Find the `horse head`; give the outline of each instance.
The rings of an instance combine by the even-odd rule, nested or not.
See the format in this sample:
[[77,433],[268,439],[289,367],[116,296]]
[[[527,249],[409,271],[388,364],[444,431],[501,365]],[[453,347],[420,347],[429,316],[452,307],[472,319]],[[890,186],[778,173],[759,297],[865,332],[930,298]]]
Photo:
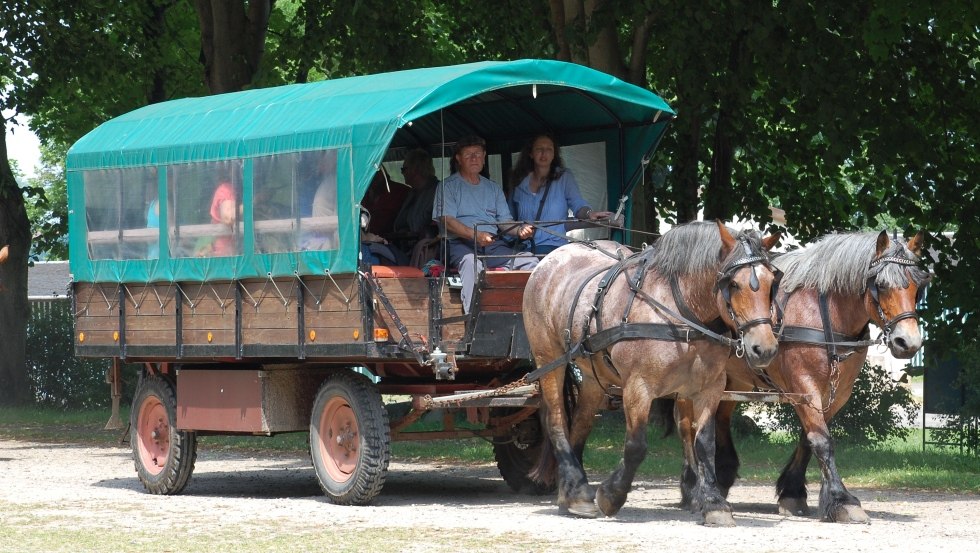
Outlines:
[[768,253],[778,242],[780,235],[776,233],[763,238],[756,231],[741,231],[734,237],[724,224],[717,222],[722,242],[721,254],[724,260],[715,287],[715,300],[724,323],[735,332],[739,343],[735,355],[744,355],[749,365],[755,368],[765,368],[777,353],[778,343],[773,331],[773,303],[781,274],[771,263]]
[[893,356],[902,359],[911,358],[922,345],[922,336],[919,326],[916,305],[922,297],[932,276],[918,266],[925,236],[921,230],[906,244],[898,240],[890,240],[885,230],[877,236],[875,256],[868,266],[864,299],[865,306],[872,321],[882,329],[883,337]]

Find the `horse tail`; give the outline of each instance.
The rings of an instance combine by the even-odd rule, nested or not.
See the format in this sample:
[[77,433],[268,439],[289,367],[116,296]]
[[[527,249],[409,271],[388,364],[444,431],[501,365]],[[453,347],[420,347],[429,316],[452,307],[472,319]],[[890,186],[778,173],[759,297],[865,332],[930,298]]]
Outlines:
[[672,435],[676,430],[676,422],[674,416],[675,399],[671,398],[656,398],[651,405],[651,414],[650,419],[653,424],[663,427],[664,431],[662,438],[666,438]]
[[[555,485],[557,470],[557,460],[554,454],[554,447],[546,431],[541,441],[538,460],[528,473],[528,477],[535,482],[548,487]],[[571,367],[566,365],[566,372],[563,384],[563,390],[564,408],[568,419],[571,420],[571,415],[576,408],[578,396],[578,386]],[[539,412],[542,428],[547,428],[547,421],[543,408]]]

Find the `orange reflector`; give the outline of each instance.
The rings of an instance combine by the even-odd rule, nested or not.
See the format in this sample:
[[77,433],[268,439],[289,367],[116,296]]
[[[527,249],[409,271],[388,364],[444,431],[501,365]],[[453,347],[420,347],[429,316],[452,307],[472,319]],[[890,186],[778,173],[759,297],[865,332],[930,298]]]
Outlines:
[[353,339],[356,340],[359,338],[359,330],[355,329],[353,332]]
[[207,342],[210,343],[211,343],[213,339],[213,335],[212,332],[209,331],[207,335]]
[[384,328],[374,328],[374,340],[377,342],[381,342],[388,341],[389,335],[389,331]]
[[84,332],[80,332],[79,335],[78,340],[79,338],[79,342],[84,342],[86,338],[86,337]]
[[316,338],[316,331],[314,330],[310,330],[309,333],[309,341],[314,342]]
[[118,341],[119,339],[119,333],[118,331],[114,331],[113,334],[113,339],[114,341]]

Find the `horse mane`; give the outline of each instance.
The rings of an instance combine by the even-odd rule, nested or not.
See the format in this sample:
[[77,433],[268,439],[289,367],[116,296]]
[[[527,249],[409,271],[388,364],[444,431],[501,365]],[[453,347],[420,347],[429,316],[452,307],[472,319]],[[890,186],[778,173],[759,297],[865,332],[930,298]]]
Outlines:
[[[722,245],[717,223],[698,221],[673,227],[659,238],[651,249],[650,258],[651,266],[656,268],[661,277],[667,278],[710,274],[713,279],[725,260],[718,255]],[[736,240],[743,239],[747,240],[752,250],[753,254],[768,258],[768,254],[762,246],[760,233],[752,229],[739,231],[729,228],[729,231]],[[744,255],[739,245],[731,254],[739,256]]]
[[[774,264],[784,272],[780,285],[781,289],[788,292],[801,288],[811,288],[825,294],[833,292],[848,295],[859,295],[864,292],[870,263],[875,257],[878,232],[830,233],[800,249],[775,257]],[[909,284],[905,270],[909,270],[914,281],[921,284],[927,277],[927,273],[918,267],[885,263],[876,278],[876,283],[883,288],[906,288]],[[918,262],[919,258],[909,250],[905,242],[899,239],[892,239],[884,255]]]

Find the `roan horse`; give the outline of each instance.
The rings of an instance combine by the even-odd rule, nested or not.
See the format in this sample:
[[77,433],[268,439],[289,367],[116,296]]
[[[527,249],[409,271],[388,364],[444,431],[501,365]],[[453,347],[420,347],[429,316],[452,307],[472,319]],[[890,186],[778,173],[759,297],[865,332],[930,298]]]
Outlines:
[[[623,506],[637,468],[646,455],[646,430],[652,399],[672,394],[691,400],[698,430],[694,446],[685,449],[686,458],[697,470],[699,503],[707,525],[734,525],[731,509],[715,484],[713,415],[725,386],[724,366],[733,345],[752,367],[765,367],[776,353],[777,343],[772,330],[771,294],[776,280],[767,252],[778,240],[778,235],[762,239],[757,232],[741,232],[735,236],[721,223],[691,223],[668,230],[651,248],[624,259],[619,245],[611,242],[566,245],[544,258],[529,278],[523,300],[524,323],[537,368],[527,379],[540,378],[543,418],[548,436],[531,478],[548,485],[554,479],[557,460],[558,507],[580,517],[613,516]],[[593,492],[581,463],[582,446],[591,427],[591,419],[610,387],[621,387],[627,427],[623,458],[617,469]],[[575,367],[569,374],[581,379],[575,412],[572,440],[583,437],[575,449],[570,445],[563,389],[568,364]],[[729,329],[735,330],[738,341],[719,334]]]
[[[803,428],[796,450],[777,481],[779,512],[788,515],[808,514],[805,474],[811,454],[816,456],[821,468],[820,514],[824,520],[842,522],[868,522],[859,500],[847,491],[837,470],[828,423],[850,397],[855,380],[866,358],[869,344],[869,321],[883,329],[882,339],[896,358],[911,358],[923,343],[915,306],[929,280],[929,273],[918,267],[924,236],[920,231],[907,245],[882,233],[833,233],[804,248],[774,258],[774,264],[784,272],[776,305],[780,340],[779,353],[764,372],[733,358],[727,365],[728,389],[742,391],[765,387],[806,398],[793,404]],[[737,476],[739,461],[729,432],[735,402],[722,402],[716,415],[717,429],[716,467],[719,486],[726,497]],[[682,504],[696,508],[695,472],[686,462],[682,484]],[[681,436],[687,442],[693,438],[681,426]]]

